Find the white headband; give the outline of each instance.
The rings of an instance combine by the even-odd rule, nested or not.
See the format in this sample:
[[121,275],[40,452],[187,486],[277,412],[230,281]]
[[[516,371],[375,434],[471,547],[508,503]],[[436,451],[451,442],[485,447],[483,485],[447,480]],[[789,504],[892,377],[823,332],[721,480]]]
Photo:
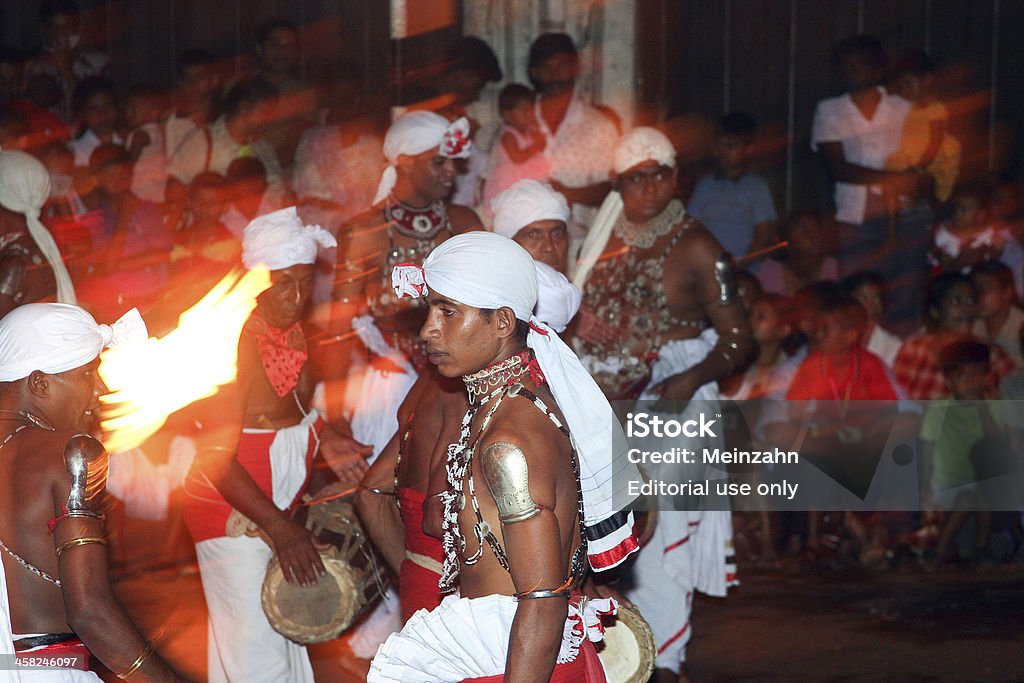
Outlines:
[[568,223],[570,212],[566,199],[549,185],[532,179],[518,181],[492,199],[491,207],[494,214],[493,229],[495,233],[512,238],[523,228],[535,222],[545,220],[554,220]]
[[633,167],[647,161],[655,161],[660,165],[674,168],[676,164],[676,152],[674,147],[667,137],[661,132],[651,127],[637,127],[623,136],[616,145],[613,155],[613,168],[616,174],[621,174]]
[[144,340],[148,337],[145,325],[137,309],[133,308],[112,325],[99,325],[87,311],[75,305],[56,303],[34,303],[17,307],[0,321],[0,382],[21,380],[36,370],[50,374],[55,374],[83,366],[95,359],[105,347],[128,341]]
[[468,158],[471,149],[469,121],[464,116],[451,123],[436,113],[425,111],[417,111],[402,115],[391,126],[386,134],[383,146],[383,153],[389,163],[383,173],[373,202],[375,205],[384,200],[392,191],[397,180],[397,173],[395,165],[401,155],[414,156],[436,148],[440,156],[447,158]]
[[305,226],[302,222],[293,206],[258,217],[249,223],[244,230],[242,242],[243,250],[242,258],[245,266],[250,269],[261,265],[272,271],[285,269],[295,265],[315,263],[319,247],[329,248],[337,246],[336,238],[318,225]]

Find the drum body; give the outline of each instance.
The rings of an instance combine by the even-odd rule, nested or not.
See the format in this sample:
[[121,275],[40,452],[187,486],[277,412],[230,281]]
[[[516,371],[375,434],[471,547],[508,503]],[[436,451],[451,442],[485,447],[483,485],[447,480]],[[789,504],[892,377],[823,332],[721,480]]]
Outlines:
[[598,654],[607,677],[608,683],[646,683],[653,673],[656,655],[656,645],[652,631],[635,606],[620,603],[614,622],[606,625],[603,643],[603,647],[599,646]]
[[[307,514],[306,525],[321,543],[330,543],[330,548],[319,551],[327,573],[310,587],[287,583],[276,557],[269,563],[261,594],[262,606],[270,624],[275,630],[291,640],[305,644],[322,642],[336,638],[385,593],[388,580],[384,567],[359,524],[350,494],[310,506]],[[319,498],[329,497],[330,491],[320,491]]]

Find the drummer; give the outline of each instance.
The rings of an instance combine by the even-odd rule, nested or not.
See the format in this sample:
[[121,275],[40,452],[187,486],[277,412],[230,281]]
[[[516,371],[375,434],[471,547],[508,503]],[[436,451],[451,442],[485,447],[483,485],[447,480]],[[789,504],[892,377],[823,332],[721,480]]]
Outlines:
[[[416,614],[402,632],[394,635],[378,650],[367,681],[434,680],[455,683],[464,680],[605,681],[604,677],[586,626],[601,624],[594,612],[611,606],[598,600],[583,605],[573,590],[589,566],[597,570],[612,569],[637,549],[624,482],[639,475],[623,458],[613,459],[614,418],[609,403],[553,329],[533,316],[538,290],[536,268],[530,254],[507,237],[479,232],[452,237],[432,252],[422,266],[407,265],[396,267],[392,279],[399,296],[426,296],[430,311],[422,332],[431,361],[445,377],[463,377],[472,404],[463,419],[459,441],[449,449],[447,464],[448,485],[443,496],[444,555],[441,589],[451,590],[458,580],[460,596],[448,596],[433,612]],[[446,652],[465,650],[467,658],[453,658],[426,644],[441,638]],[[459,668],[459,662],[487,660],[485,667]]]
[[[261,608],[261,589],[269,560],[276,553],[286,582],[307,585],[326,573],[310,532],[288,514],[305,491],[313,459],[319,451],[341,477],[355,484],[365,470],[369,449],[324,424],[310,404],[314,385],[307,359],[306,342],[300,322],[311,292],[318,248],[335,246],[335,239],[318,226],[303,226],[293,206],[252,220],[243,234],[243,262],[249,269],[262,265],[270,270],[271,284],[259,297],[239,339],[237,382],[213,399],[207,413],[208,421],[199,439],[199,452],[186,484],[185,518],[194,539],[202,582],[210,616],[208,632],[208,677],[209,681],[314,681],[306,649],[274,632]],[[229,520],[232,526],[250,521],[263,538],[247,536],[232,537],[228,530]]]

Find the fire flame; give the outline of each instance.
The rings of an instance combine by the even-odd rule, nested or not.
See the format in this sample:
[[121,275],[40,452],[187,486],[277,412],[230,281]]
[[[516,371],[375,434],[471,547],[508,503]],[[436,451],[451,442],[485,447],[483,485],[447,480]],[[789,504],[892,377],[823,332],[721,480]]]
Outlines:
[[139,446],[162,427],[169,415],[193,402],[213,395],[219,387],[235,381],[237,370],[237,346],[241,329],[256,305],[256,297],[270,286],[269,271],[261,268],[242,273],[237,270],[227,275],[195,305],[180,316],[178,326],[164,337],[113,346],[102,353],[99,374],[111,392],[102,396],[104,444],[110,452],[121,452]]

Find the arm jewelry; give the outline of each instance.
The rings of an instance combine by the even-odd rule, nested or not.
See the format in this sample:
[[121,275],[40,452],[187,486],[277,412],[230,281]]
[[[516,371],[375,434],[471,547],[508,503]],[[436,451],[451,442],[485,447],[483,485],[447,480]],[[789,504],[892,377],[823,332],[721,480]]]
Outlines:
[[59,558],[63,552],[71,548],[91,544],[96,544],[107,545],[108,543],[107,539],[103,537],[77,537],[79,538],[72,539],[63,543],[56,548],[56,556]]
[[372,493],[377,495],[390,496],[395,496],[398,494],[394,491],[389,491],[375,487],[368,486],[360,484],[360,487]]
[[150,642],[146,641],[145,646],[142,651],[133,663],[125,672],[116,674],[119,679],[126,679],[133,675],[153,653],[155,649],[154,645]]
[[735,280],[735,263],[732,255],[728,252],[723,252],[715,262],[714,267],[715,278],[718,284],[719,290],[718,303],[723,306],[735,302],[737,297],[737,288]]
[[529,488],[529,475],[526,457],[522,450],[516,445],[506,442],[496,442],[486,447],[481,455],[481,466],[485,480],[498,508],[499,520],[502,524],[512,524],[528,520],[540,513],[542,508],[533,501]]
[[89,517],[99,519],[104,519],[101,507],[101,500],[106,486],[108,471],[108,455],[100,442],[89,435],[77,434],[69,440],[64,451],[65,466],[71,481],[71,488],[66,505],[65,517]]
[[568,598],[570,595],[570,588],[560,588],[558,589],[546,589],[524,592],[514,593],[513,596],[517,601],[558,597]]

